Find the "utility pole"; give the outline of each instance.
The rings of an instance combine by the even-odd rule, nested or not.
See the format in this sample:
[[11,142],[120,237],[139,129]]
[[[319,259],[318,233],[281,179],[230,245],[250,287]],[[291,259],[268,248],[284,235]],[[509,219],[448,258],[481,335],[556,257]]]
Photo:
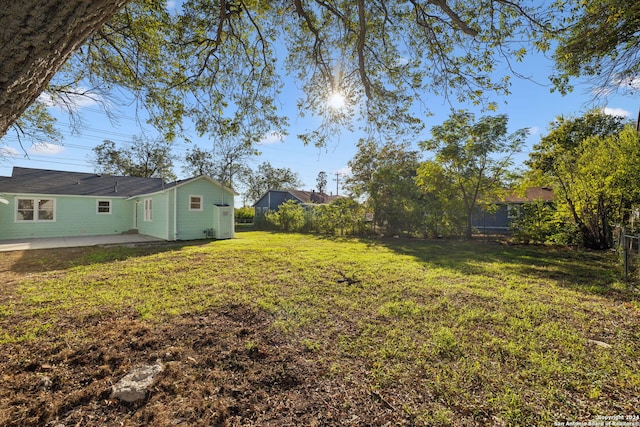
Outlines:
[[339,172],[335,172],[336,178],[334,178],[334,181],[336,181],[336,196],[339,195],[339,185],[341,173]]

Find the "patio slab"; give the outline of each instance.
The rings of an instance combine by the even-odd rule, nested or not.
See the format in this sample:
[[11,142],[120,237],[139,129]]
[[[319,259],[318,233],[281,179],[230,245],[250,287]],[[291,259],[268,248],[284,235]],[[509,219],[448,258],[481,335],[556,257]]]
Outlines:
[[121,245],[160,242],[165,240],[141,234],[120,234],[118,235],[82,236],[70,237],[42,238],[0,240],[0,252],[23,250],[42,249],[89,246],[104,245]]

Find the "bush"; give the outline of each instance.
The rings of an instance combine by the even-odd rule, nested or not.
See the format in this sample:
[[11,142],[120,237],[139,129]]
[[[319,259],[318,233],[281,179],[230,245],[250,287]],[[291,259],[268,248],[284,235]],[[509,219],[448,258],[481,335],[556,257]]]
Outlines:
[[292,200],[288,200],[280,205],[277,211],[269,211],[265,216],[267,222],[284,231],[296,231],[301,229],[305,223],[305,213],[304,208],[294,201]]
[[354,235],[363,234],[364,230],[364,212],[362,206],[353,200],[346,198],[340,198],[335,200],[330,205],[318,205],[313,207],[308,216],[308,229],[322,234],[337,235]]
[[253,222],[254,218],[254,208],[245,206],[244,207],[238,208],[235,209],[235,220],[238,222],[242,222],[246,223]]
[[567,223],[561,212],[556,211],[553,205],[541,201],[537,201],[531,204],[522,206],[521,214],[519,218],[513,222],[511,226],[515,240],[525,243],[548,243],[573,246],[579,244],[580,238],[577,228],[573,224]]

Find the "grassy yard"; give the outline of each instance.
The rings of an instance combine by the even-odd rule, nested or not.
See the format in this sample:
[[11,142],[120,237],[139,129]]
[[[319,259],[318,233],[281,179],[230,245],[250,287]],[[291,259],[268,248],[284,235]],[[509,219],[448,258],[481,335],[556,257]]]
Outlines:
[[[551,426],[555,423],[597,421],[599,416],[636,416],[640,407],[640,307],[638,295],[622,282],[613,254],[541,247],[513,246],[490,242],[328,239],[308,235],[246,232],[229,241],[137,248],[94,248],[70,251],[23,252],[20,257],[0,253],[6,283],[0,290],[0,425],[212,425],[476,425]],[[132,367],[161,359],[167,368],[145,401],[128,405],[109,399],[110,386]]]

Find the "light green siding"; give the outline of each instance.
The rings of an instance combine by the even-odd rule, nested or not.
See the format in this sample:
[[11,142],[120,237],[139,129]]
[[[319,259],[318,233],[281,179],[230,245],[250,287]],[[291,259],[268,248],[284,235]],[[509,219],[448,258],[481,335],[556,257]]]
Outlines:
[[[133,212],[131,202],[121,198],[74,196],[25,195],[19,195],[3,196],[9,201],[8,205],[0,204],[0,238],[7,239],[46,237],[81,236],[92,235],[119,234],[133,228]],[[55,221],[17,221],[16,204],[18,199],[55,199]],[[98,213],[98,200],[111,201],[111,214]]]
[[[9,201],[8,205],[0,204],[0,239],[103,235],[118,234],[133,230],[143,234],[167,240],[189,240],[223,236],[218,231],[223,230],[224,238],[233,237],[234,228],[233,207],[234,192],[205,177],[190,180],[156,193],[129,198],[78,196],[24,195],[3,193],[3,197]],[[51,221],[17,221],[17,199],[40,199],[55,200],[55,218]],[[214,212],[215,205],[229,205],[229,212],[222,218]],[[110,207],[110,212],[99,212],[98,201],[103,201],[102,208]],[[145,217],[145,205],[151,204],[150,216]],[[191,197],[197,197],[198,204],[192,204]],[[207,235],[206,230],[212,230],[214,235]],[[20,212],[25,215],[25,209]]]
[[[171,190],[150,195],[137,197],[131,202],[137,202],[137,224],[139,233],[167,240],[172,240],[168,226],[171,216],[169,211],[170,207],[170,198]],[[152,204],[151,215],[151,220],[145,220],[145,200],[151,200]]]
[[[214,206],[218,204],[229,204],[233,209],[233,195],[230,191],[219,186],[204,178],[201,178],[187,183],[176,188],[177,192],[176,202],[176,217],[177,231],[176,240],[182,240],[201,239],[207,237],[205,230],[215,228],[214,223]],[[201,210],[190,210],[190,206],[191,196],[200,196],[202,203]],[[229,227],[233,228],[233,217],[231,215]]]

